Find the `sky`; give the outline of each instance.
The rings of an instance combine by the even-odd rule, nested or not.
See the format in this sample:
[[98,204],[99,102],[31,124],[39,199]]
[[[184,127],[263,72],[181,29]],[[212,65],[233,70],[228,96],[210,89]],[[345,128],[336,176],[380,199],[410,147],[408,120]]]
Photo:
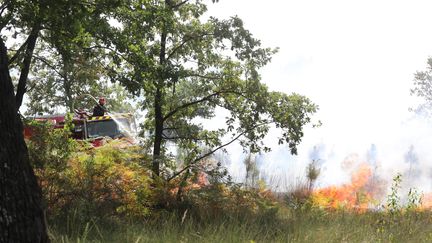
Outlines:
[[[290,178],[300,176],[310,157],[313,146],[319,145],[322,150],[322,156],[326,162],[325,171],[320,179],[323,186],[345,180],[339,164],[350,154],[357,154],[361,159],[367,157],[367,151],[374,144],[377,149],[377,156],[383,170],[389,178],[400,170],[407,169],[402,158],[412,144],[421,158],[421,165],[432,171],[432,155],[427,146],[431,142],[432,130],[427,122],[413,118],[413,114],[407,110],[419,101],[410,95],[410,90],[413,86],[414,72],[426,69],[426,59],[432,55],[432,1],[364,0],[360,1],[346,0],[269,0],[265,1],[251,0],[220,0],[218,4],[209,4],[209,14],[222,19],[237,15],[244,21],[244,25],[267,47],[279,47],[280,51],[274,57],[271,63],[261,70],[262,80],[272,90],[289,93],[294,92],[307,96],[320,107],[315,117],[324,124],[318,129],[307,128],[303,142],[299,148],[299,155],[295,157],[289,155],[288,148],[274,144],[277,131],[272,130],[266,141],[272,145],[273,152],[259,157],[264,161],[260,165],[264,172],[278,174],[285,173]],[[242,158],[238,147],[234,146],[230,151],[233,162]],[[231,172],[241,174],[242,166],[236,163],[230,167]]]

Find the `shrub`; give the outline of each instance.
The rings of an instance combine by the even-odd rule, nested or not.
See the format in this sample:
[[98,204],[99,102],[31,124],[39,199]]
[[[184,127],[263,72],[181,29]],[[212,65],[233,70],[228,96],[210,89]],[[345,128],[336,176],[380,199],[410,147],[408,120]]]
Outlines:
[[65,208],[75,207],[83,209],[84,213],[100,215],[115,215],[133,217],[142,217],[149,214],[151,205],[150,176],[149,171],[140,165],[140,156],[135,153],[133,148],[128,148],[120,149],[117,145],[121,142],[113,141],[105,146],[87,151],[81,152],[71,159],[69,164],[70,182],[74,189],[71,194],[72,198],[61,207]]
[[100,147],[94,148],[84,141],[78,142],[69,138],[69,129],[54,129],[48,124],[39,123],[34,125],[35,135],[28,142],[29,154],[45,198],[48,216],[52,218],[64,219],[71,215],[84,221],[92,218],[115,217],[132,219],[146,217],[151,213],[155,213],[153,219],[167,211],[184,213],[186,209],[194,217],[199,220],[206,220],[216,218],[263,218],[273,219],[278,209],[276,200],[272,193],[262,185],[248,189],[239,184],[232,183],[225,169],[218,163],[203,162],[184,174],[168,182],[161,178],[151,179],[151,174],[145,162],[149,156],[142,153],[142,148],[135,146],[126,146],[122,140],[113,140]]
[[150,213],[151,202],[150,181],[149,171],[142,165],[143,157],[139,147],[127,146],[120,140],[116,140],[98,148],[94,148],[84,141],[79,143],[69,137],[69,129],[67,125],[65,129],[53,129],[51,125],[44,123],[31,122],[34,135],[27,142],[30,158],[43,193],[46,204],[48,215],[54,217],[64,215],[74,211],[84,218],[95,216],[116,216],[143,217]]
[[252,189],[248,188],[244,188],[239,184],[228,184],[219,183],[215,184],[211,184],[200,188],[195,188],[190,190],[185,193],[183,203],[193,216],[200,220],[206,220],[229,217],[230,218],[263,218],[273,219],[278,210],[278,207],[276,199],[269,189],[262,188]]

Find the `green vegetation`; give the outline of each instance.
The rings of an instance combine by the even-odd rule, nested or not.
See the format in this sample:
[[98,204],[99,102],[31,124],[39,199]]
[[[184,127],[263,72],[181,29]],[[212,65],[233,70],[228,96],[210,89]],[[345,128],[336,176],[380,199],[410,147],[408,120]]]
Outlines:
[[[28,142],[29,152],[42,189],[47,207],[49,234],[53,242],[312,242],[426,242],[432,240],[432,216],[430,212],[419,210],[419,195],[414,190],[410,191],[408,205],[402,206],[398,193],[400,183],[402,179],[400,175],[395,177],[391,192],[387,198],[387,206],[380,211],[371,211],[362,213],[340,209],[329,211],[321,208],[313,203],[311,199],[312,181],[316,178],[317,170],[312,162],[307,173],[308,179],[304,184],[292,189],[291,193],[277,194],[265,188],[261,182],[250,187],[231,182],[222,167],[209,161],[201,164],[202,173],[183,182],[178,178],[168,182],[151,178],[151,156],[145,154],[139,146],[127,146],[120,140],[111,142],[101,147],[93,148],[84,142],[79,143],[68,138],[68,129],[53,129],[45,124],[38,124],[36,128],[41,135],[32,137]],[[184,191],[179,198],[179,189]]]
[[[0,151],[0,242],[47,242],[45,214],[48,218],[50,238],[55,242],[260,242],[277,241],[320,242],[430,241],[430,214],[418,210],[421,198],[415,190],[410,190],[407,208],[401,205],[398,193],[401,177],[396,177],[385,207],[379,212],[351,212],[361,204],[367,207],[368,195],[347,195],[355,202],[347,207],[347,200],[333,201],[324,192],[316,201],[312,200],[314,184],[322,171],[313,160],[307,169],[307,183],[284,196],[271,192],[258,177],[259,173],[253,153],[271,150],[263,141],[272,126],[281,132],[274,138],[281,144],[286,144],[292,154],[296,154],[306,127],[319,107],[306,97],[297,93],[287,94],[271,90],[261,81],[260,70],[269,63],[279,49],[264,47],[245,27],[238,16],[222,19],[207,15],[208,4],[202,0],[6,0],[0,3],[0,141],[3,147]],[[122,110],[136,107],[146,115],[141,127],[141,145],[131,146],[120,140],[112,141],[95,149],[85,141],[70,140],[70,116],[64,130],[54,130],[50,124],[31,123],[35,135],[25,145],[22,133],[22,118],[19,114],[23,101],[27,101],[25,114],[51,114],[60,109],[73,112],[76,106],[94,106],[91,102],[76,100],[89,94],[109,96],[108,109]],[[245,184],[234,183],[223,166],[213,155],[236,141],[251,155],[244,161],[247,171]],[[417,73],[413,94],[427,99],[430,95],[430,71]],[[225,112],[225,121],[216,128],[207,127],[206,123],[217,116],[219,111]],[[326,210],[316,203],[319,198],[328,204]],[[330,205],[346,208],[327,211]],[[174,155],[170,149],[171,144],[178,151]]]
[[425,212],[398,216],[390,221],[386,220],[389,216],[385,213],[370,212],[363,214],[344,212],[328,213],[324,211],[316,211],[297,214],[290,212],[280,213],[278,218],[234,219],[228,216],[222,219],[208,218],[207,222],[197,221],[188,217],[182,222],[181,218],[174,215],[167,215],[158,221],[128,222],[123,221],[111,222],[90,221],[86,223],[73,221],[73,217],[69,218],[65,226],[65,221],[57,222],[51,222],[50,234],[54,242],[430,242],[432,238],[432,214]]

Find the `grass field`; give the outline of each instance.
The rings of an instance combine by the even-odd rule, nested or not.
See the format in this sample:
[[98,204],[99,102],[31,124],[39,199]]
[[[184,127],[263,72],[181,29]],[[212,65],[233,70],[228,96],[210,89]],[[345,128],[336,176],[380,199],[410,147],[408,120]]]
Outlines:
[[71,217],[62,221],[51,222],[50,232],[53,242],[432,242],[432,214],[428,212],[416,212],[401,214],[391,214],[380,212],[370,212],[361,214],[344,212],[328,212],[320,210],[313,210],[305,212],[294,212],[282,208],[276,217],[238,218],[223,217],[216,219],[196,220],[192,219],[186,214],[184,218],[175,216],[162,216],[157,220],[142,222],[124,222],[112,220],[93,220],[85,223],[76,221]]

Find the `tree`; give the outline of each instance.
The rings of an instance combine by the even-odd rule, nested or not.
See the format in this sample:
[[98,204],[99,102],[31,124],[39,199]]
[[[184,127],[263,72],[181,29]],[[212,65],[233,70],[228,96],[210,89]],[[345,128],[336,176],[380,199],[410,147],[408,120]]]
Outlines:
[[428,116],[432,116],[432,58],[427,59],[427,66],[425,71],[417,71],[414,76],[414,86],[411,90],[411,95],[417,96],[423,100],[423,103],[416,108],[412,110],[418,114]]
[[28,82],[29,89],[27,91],[28,100],[26,114],[30,115],[41,114],[52,114],[60,110],[64,110],[73,113],[74,109],[83,108],[92,108],[95,104],[94,100],[84,94],[89,94],[96,97],[103,96],[109,98],[107,108],[111,111],[130,111],[135,108],[125,100],[131,98],[127,91],[119,84],[111,84],[104,68],[103,50],[96,48],[84,48],[75,44],[74,45],[68,44],[68,49],[61,43],[57,43],[53,46],[47,41],[42,43],[36,49],[33,67],[31,73],[32,77]]
[[[185,166],[167,177],[170,179],[194,167],[198,161],[238,140],[242,145],[253,153],[262,150],[270,150],[261,141],[267,133],[271,123],[282,130],[279,143],[287,143],[292,153],[296,153],[296,148],[303,135],[303,126],[310,122],[310,117],[318,108],[306,97],[296,94],[287,95],[280,92],[271,92],[260,80],[259,69],[269,62],[276,49],[262,48],[259,40],[255,39],[249,31],[244,28],[242,20],[236,16],[226,20],[220,20],[214,17],[204,18],[207,7],[202,0],[193,1],[185,0],[129,0],[112,15],[105,17],[119,23],[115,26],[109,27],[99,37],[112,52],[113,65],[110,73],[129,90],[138,96],[144,97],[143,109],[147,111],[144,127],[151,136],[153,147],[152,171],[158,177],[164,164],[165,145],[169,141],[189,151]],[[226,110],[230,114],[226,119],[224,127],[216,130],[208,130],[203,126],[204,120],[214,118],[218,109]]]
[[[42,205],[41,193],[29,162],[27,149],[23,138],[21,118],[18,111],[22,103],[24,95],[27,89],[27,81],[30,70],[35,47],[38,39],[42,34],[50,34],[60,37],[64,35],[76,36],[82,28],[81,24],[84,17],[101,14],[96,9],[104,1],[99,1],[57,0],[5,0],[0,3],[0,115],[0,141],[2,145],[0,151],[0,242],[48,242],[45,218]],[[8,49],[6,44],[16,37],[16,43],[21,41],[21,45],[15,50]],[[10,72],[19,72],[15,94]]]
[[[40,20],[36,17],[32,22],[29,14],[38,4],[10,0],[2,2],[0,6],[0,28],[2,35],[0,39],[0,141],[2,145],[0,151],[0,206],[1,210],[0,217],[0,242],[48,242],[45,219],[42,204],[41,193],[29,162],[27,150],[22,133],[22,121],[17,111],[21,105],[34,48],[40,27]],[[17,50],[16,55],[9,59],[3,31],[12,29],[15,25],[23,28],[31,26],[28,37],[22,46]],[[14,93],[14,89],[10,75],[11,64],[18,59],[18,55],[22,55],[21,60],[19,81],[16,96]]]
[[[52,30],[42,32],[41,40],[36,47],[31,73],[32,77],[28,82],[29,89],[26,91],[29,99],[28,105],[27,114],[53,113],[55,110],[64,109],[72,113],[74,108],[89,108],[95,105],[94,100],[90,99],[83,99],[83,94],[90,94],[96,97],[101,96],[111,97],[108,107],[111,110],[123,110],[126,108],[132,109],[132,105],[124,105],[126,99],[130,98],[124,88],[117,84],[111,84],[105,67],[110,60],[106,58],[105,50],[93,36],[94,32],[101,31],[97,28],[98,24],[104,25],[109,23],[100,22],[99,15],[91,13],[88,18],[78,23],[71,34],[65,35],[60,31]],[[67,21],[59,25],[69,25]],[[94,11],[100,11],[96,7]]]
[[30,167],[28,155],[22,132],[22,126],[21,119],[16,110],[17,105],[15,99],[12,82],[9,74],[7,50],[3,40],[4,39],[0,39],[0,142],[2,145],[0,149],[0,230],[0,242],[45,242],[49,241],[46,231],[45,219],[42,206],[41,192],[31,167]]
[[244,183],[246,187],[255,188],[257,187],[259,180],[259,176],[260,172],[258,167],[257,166],[256,155],[249,153],[245,158],[243,162],[245,166],[246,170],[246,174],[245,181]]
[[97,82],[102,74],[101,66],[90,56],[94,53],[84,53],[80,48],[75,46],[69,49],[65,48],[62,43],[57,43],[53,46],[46,42],[42,42],[40,47],[36,50],[33,67],[31,72],[32,76],[28,83],[29,88],[27,92],[29,99],[27,114],[46,113],[53,113],[54,109],[64,108],[73,113],[74,99],[81,94],[90,93],[94,90],[98,90],[99,86]]

